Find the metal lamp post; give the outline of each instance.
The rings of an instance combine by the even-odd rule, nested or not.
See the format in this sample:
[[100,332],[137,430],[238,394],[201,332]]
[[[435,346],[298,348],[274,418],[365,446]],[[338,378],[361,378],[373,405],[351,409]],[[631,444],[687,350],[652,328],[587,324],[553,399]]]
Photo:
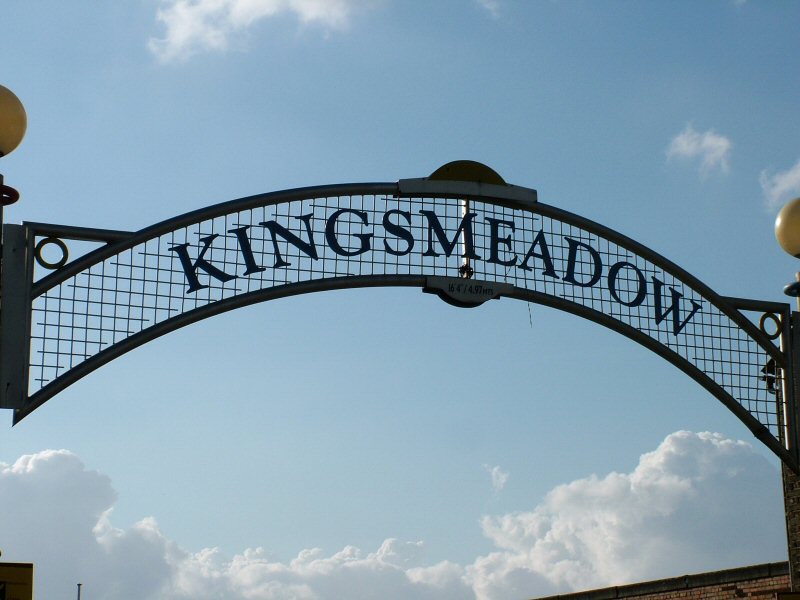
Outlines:
[[[0,158],[12,152],[20,143],[24,137],[27,126],[27,119],[24,107],[16,95],[0,84]],[[2,258],[2,238],[3,208],[19,200],[19,193],[12,187],[5,185],[2,173],[0,173],[0,262]]]
[[[27,117],[23,106],[19,99],[8,89],[0,85],[0,158],[12,152],[20,143],[24,137],[27,126]],[[0,276],[2,275],[3,245],[3,210],[5,206],[12,204],[19,199],[19,194],[16,189],[4,184],[4,178],[0,172]],[[2,310],[2,290],[0,286],[0,310]]]
[[[20,143],[24,137],[27,125],[27,117],[23,106],[19,99],[7,88],[0,86],[0,157],[10,154]],[[1,207],[18,201],[19,195],[15,189],[3,184],[3,177],[0,173],[0,195]],[[2,213],[0,213],[0,224],[2,221]]]
[[[782,463],[782,473],[788,550],[792,591],[796,591],[800,586],[800,477]],[[778,214],[775,223],[775,236],[780,246],[790,255],[800,259],[800,198],[796,198],[785,205]],[[800,311],[800,271],[795,276],[796,280],[784,287],[784,293],[788,296],[797,298],[797,306]],[[800,331],[800,312],[795,312],[791,317],[790,326],[794,332]],[[796,340],[800,339],[800,335],[791,335],[792,342],[791,354],[795,357],[800,356],[800,349]],[[792,381],[787,381],[786,385],[793,386],[795,395],[800,392],[797,388],[797,369],[793,369],[795,375]],[[798,360],[794,357],[793,362]]]

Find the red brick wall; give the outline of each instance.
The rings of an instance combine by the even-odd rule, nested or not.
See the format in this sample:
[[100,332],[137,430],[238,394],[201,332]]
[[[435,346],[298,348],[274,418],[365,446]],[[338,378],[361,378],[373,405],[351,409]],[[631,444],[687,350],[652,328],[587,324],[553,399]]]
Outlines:
[[786,518],[787,537],[789,561],[791,570],[790,576],[795,590],[800,586],[800,574],[798,570],[800,566],[800,478],[784,464],[782,468],[784,495],[784,502]]
[[788,592],[790,588],[789,564],[784,562],[766,564],[701,574],[689,575],[668,579],[548,597],[540,600],[728,600],[752,599],[757,600],[771,600],[776,598],[778,592]]

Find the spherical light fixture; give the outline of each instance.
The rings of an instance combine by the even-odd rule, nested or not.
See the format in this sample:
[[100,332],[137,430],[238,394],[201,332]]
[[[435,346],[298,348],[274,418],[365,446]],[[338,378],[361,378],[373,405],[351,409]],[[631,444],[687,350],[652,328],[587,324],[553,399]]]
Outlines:
[[791,255],[800,258],[800,197],[786,204],[780,211],[776,218],[775,225],[775,235],[778,242],[783,249]]
[[[785,205],[780,211],[776,218],[775,225],[775,236],[780,246],[790,255],[800,258],[800,198],[796,198]],[[789,296],[798,298],[798,310],[800,310],[800,272],[798,272],[796,281],[784,287],[784,293]]]
[[15,149],[20,143],[24,137],[27,125],[27,118],[24,108],[22,104],[15,94],[5,87],[0,85],[0,157],[7,155]]

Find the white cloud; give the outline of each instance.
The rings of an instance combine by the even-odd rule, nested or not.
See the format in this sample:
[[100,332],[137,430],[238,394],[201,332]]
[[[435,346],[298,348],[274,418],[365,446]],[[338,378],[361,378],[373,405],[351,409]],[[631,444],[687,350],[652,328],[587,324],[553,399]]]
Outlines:
[[760,182],[767,204],[770,209],[775,209],[787,201],[795,197],[800,196],[800,159],[799,159],[790,169],[770,175],[767,170],[762,171],[760,175]]
[[[642,456],[636,468],[630,473],[612,473],[602,478],[593,476],[554,488],[533,511],[483,518],[484,533],[503,551],[492,557],[491,569],[494,573],[521,569],[544,575],[557,590],[577,590],[615,585],[687,573],[783,559],[785,554],[780,485],[774,469],[744,442],[727,439],[718,434],[679,432],[669,435],[655,451]],[[473,568],[483,573],[489,567],[479,559]]]
[[490,468],[488,465],[484,465],[484,469],[490,474],[493,491],[498,494],[505,486],[510,476],[508,472],[503,471],[499,465]]
[[703,132],[696,132],[690,123],[684,130],[672,139],[666,151],[668,161],[675,158],[691,160],[699,159],[701,176],[705,176],[717,168],[723,173],[729,173],[729,160],[732,147],[732,143],[730,139],[711,130]]
[[486,10],[495,18],[499,17],[500,5],[499,0],[475,0],[477,4]]
[[654,452],[643,455],[633,472],[588,477],[555,488],[533,510],[483,518],[483,530],[497,550],[464,566],[448,561],[426,566],[423,543],[388,539],[371,554],[349,546],[330,555],[318,549],[303,550],[290,562],[271,561],[263,549],[247,549],[229,559],[213,548],[190,553],[165,536],[151,517],[124,531],[113,526],[110,512],[116,497],[108,477],[86,469],[78,457],[66,451],[46,451],[20,458],[12,465],[0,464],[0,497],[9,509],[0,512],[0,543],[7,561],[35,561],[37,594],[45,598],[70,595],[81,580],[88,595],[111,600],[311,599],[360,598],[463,600],[534,596],[783,559],[785,554],[780,487],[776,470],[747,444],[708,433],[678,432],[667,437]]
[[304,24],[317,24],[327,28],[340,29],[347,25],[352,13],[369,3],[364,0],[162,0],[164,6],[157,11],[156,19],[167,28],[163,38],[150,38],[148,48],[162,62],[182,61],[199,52],[211,50],[225,50],[234,36],[238,36],[259,21],[283,14],[292,14]]

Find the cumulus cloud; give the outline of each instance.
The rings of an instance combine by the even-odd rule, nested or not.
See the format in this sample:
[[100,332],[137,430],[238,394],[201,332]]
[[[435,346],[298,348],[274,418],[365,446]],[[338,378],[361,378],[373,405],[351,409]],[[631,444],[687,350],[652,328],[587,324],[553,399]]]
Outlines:
[[[718,434],[678,432],[667,437],[655,451],[644,455],[631,473],[611,473],[602,478],[593,476],[554,488],[533,511],[483,518],[483,532],[503,551],[492,557],[491,572],[500,572],[524,569],[544,575],[557,590],[576,590],[621,584],[694,572],[782,559],[785,553],[780,486],[774,469],[744,442],[727,439]],[[486,570],[486,565],[477,560],[475,568]]]
[[789,170],[771,174],[766,170],[762,171],[760,175],[760,182],[767,204],[770,209],[776,208],[787,201],[795,197],[800,196],[800,158]]
[[732,147],[732,143],[730,139],[711,130],[703,132],[695,131],[690,123],[685,129],[671,140],[666,151],[667,159],[700,160],[700,172],[703,177],[717,169],[726,174],[729,172],[729,160]]
[[353,12],[367,4],[364,0],[163,0],[163,5],[157,12],[156,19],[167,28],[163,38],[150,38],[148,45],[151,52],[162,62],[182,61],[199,52],[213,50],[225,50],[234,36],[240,35],[259,21],[284,14],[294,15],[302,24],[315,24],[332,29],[340,29],[346,26]]
[[508,472],[503,471],[499,465],[490,468],[488,465],[484,465],[484,469],[489,473],[491,478],[492,488],[495,493],[499,493],[505,486],[510,476]]
[[108,477],[87,469],[77,456],[67,451],[45,451],[18,459],[13,465],[0,464],[0,497],[11,510],[0,511],[0,540],[5,560],[36,562],[37,592],[43,597],[67,596],[81,580],[92,596],[111,600],[314,599],[358,598],[476,600],[537,596],[786,558],[779,480],[775,468],[747,444],[710,433],[678,432],[667,437],[653,452],[643,455],[632,472],[587,477],[554,488],[533,510],[485,517],[480,524],[496,550],[465,565],[447,561],[425,565],[423,542],[388,539],[372,553],[350,546],[329,555],[317,548],[304,550],[288,562],[270,560],[263,548],[247,549],[229,559],[213,548],[190,552],[165,536],[151,517],[124,531],[111,525],[111,510],[116,497]]

